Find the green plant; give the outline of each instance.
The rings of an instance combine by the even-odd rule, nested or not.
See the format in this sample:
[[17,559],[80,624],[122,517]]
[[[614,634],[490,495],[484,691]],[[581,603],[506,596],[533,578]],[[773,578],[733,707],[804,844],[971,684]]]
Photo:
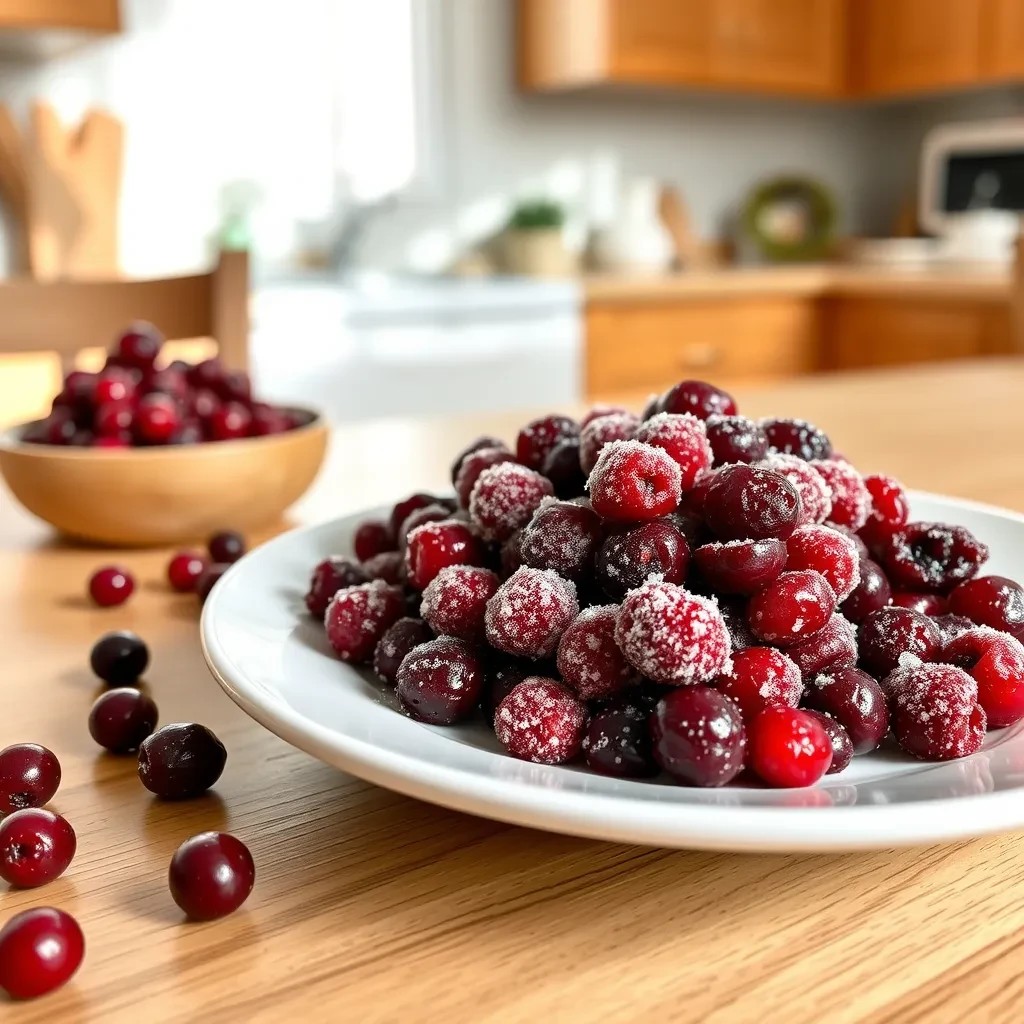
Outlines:
[[514,209],[509,220],[508,228],[512,230],[537,230],[562,228],[565,218],[565,212],[559,204],[552,201],[542,200],[533,200],[520,203]]

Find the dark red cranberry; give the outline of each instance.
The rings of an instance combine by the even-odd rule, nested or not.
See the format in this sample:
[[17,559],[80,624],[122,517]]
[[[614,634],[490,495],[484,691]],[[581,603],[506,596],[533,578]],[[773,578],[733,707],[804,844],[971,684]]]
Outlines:
[[141,321],[131,325],[117,340],[115,349],[117,356],[124,365],[137,367],[143,370],[149,369],[153,364],[160,351],[164,340],[162,334],[151,324]]
[[807,524],[797,528],[788,540],[786,547],[788,552],[786,568],[792,570],[813,570],[819,572],[831,586],[840,603],[850,596],[860,581],[860,560],[856,546],[850,537],[827,526],[816,524]]
[[859,530],[866,524],[871,508],[871,498],[860,473],[850,464],[839,459],[813,460],[812,465],[825,481],[831,493],[832,506],[828,519],[830,523],[841,525],[853,530]]
[[909,654],[924,661],[934,661],[941,651],[941,637],[937,626],[927,616],[913,610],[889,606],[872,613],[861,622],[859,629],[859,645],[861,666],[878,678],[882,678],[898,666],[902,654]]
[[397,672],[397,694],[403,706],[415,719],[435,725],[449,725],[467,718],[475,711],[484,683],[484,667],[475,646],[457,638],[444,636],[415,647],[404,658]]
[[131,439],[130,434],[124,433],[117,436],[101,437],[96,437],[93,442],[93,447],[101,448],[118,449],[131,447]]
[[805,692],[805,702],[812,708],[828,714],[841,724],[849,736],[855,754],[868,753],[879,746],[888,731],[889,715],[885,694],[876,680],[861,670],[851,666],[834,669],[814,679]]
[[143,397],[137,406],[134,419],[134,428],[138,437],[143,443],[155,445],[166,444],[180,427],[181,418],[174,400],[165,394],[153,393]]
[[588,481],[592,507],[603,518],[618,522],[641,522],[658,518],[677,509],[682,491],[680,467],[665,450],[636,440],[610,442],[602,451]]
[[247,407],[239,402],[230,401],[223,404],[213,411],[207,422],[207,432],[211,441],[224,441],[248,437],[252,427],[252,415]]
[[766,435],[771,450],[778,453],[794,455],[806,461],[828,459],[832,452],[832,445],[827,435],[811,423],[797,419],[770,419],[763,419],[760,424]]
[[69,444],[76,431],[76,426],[65,410],[59,410],[39,423],[41,437],[40,442],[51,445],[64,446]]
[[363,563],[362,568],[366,576],[370,580],[379,579],[394,585],[404,585],[408,578],[404,553],[398,551],[383,551]]
[[691,489],[700,474],[712,467],[713,454],[707,438],[704,422],[693,415],[662,413],[642,424],[634,434],[636,440],[662,449],[667,452],[680,468],[682,490],[687,491]]
[[611,414],[594,419],[583,429],[579,441],[579,454],[581,470],[587,475],[591,473],[601,452],[609,443],[619,440],[629,440],[633,438],[640,424],[637,417],[627,412]]
[[539,659],[554,656],[560,638],[578,613],[579,609],[574,585],[550,570],[542,570],[523,566],[504,582],[488,603],[485,616],[485,629],[488,642],[497,649],[511,655]]
[[659,765],[675,779],[686,785],[702,787],[719,787],[730,781],[743,769],[747,742],[745,729],[739,710],[730,698],[709,687],[698,685],[678,688],[661,699],[650,716],[649,725],[655,758]]
[[636,674],[615,641],[618,607],[614,605],[588,607],[582,611],[563,633],[557,648],[557,666],[563,681],[585,700],[606,698],[621,692],[636,680]]
[[547,456],[562,440],[579,437],[579,426],[575,420],[564,416],[552,415],[530,421],[519,433],[516,443],[516,457],[519,462],[533,470],[540,470]]
[[583,755],[588,768],[600,774],[624,778],[642,778],[655,776],[659,770],[653,754],[653,745],[647,723],[650,711],[642,705],[624,699],[611,707],[597,712],[591,719],[582,742]]
[[219,390],[221,382],[226,372],[220,360],[216,358],[209,358],[190,367],[186,372],[190,385],[197,389],[208,389],[215,392]]
[[118,631],[105,634],[95,643],[90,653],[90,663],[92,670],[96,676],[111,686],[122,686],[134,683],[139,679],[149,663],[149,650],[144,641],[134,633],[129,631]]
[[751,629],[761,640],[780,646],[792,645],[824,628],[835,610],[836,604],[835,594],[821,574],[811,570],[785,571],[750,600],[748,611]]
[[396,534],[387,522],[379,519],[365,520],[357,527],[353,541],[353,547],[356,557],[359,561],[364,562],[380,553],[395,549],[397,545]]
[[508,578],[519,568],[523,565],[521,546],[523,530],[516,530],[500,547],[500,573],[503,580]]
[[214,586],[232,566],[226,563],[212,563],[207,566],[197,581],[195,591],[200,604],[204,604]]
[[122,754],[137,750],[145,739],[154,732],[159,717],[156,703],[147,695],[132,686],[111,690],[101,695],[93,705],[89,715],[88,726],[90,734],[97,743],[112,753]]
[[452,510],[448,507],[439,503],[434,503],[416,510],[409,515],[400,526],[398,534],[399,549],[404,550],[407,544],[408,537],[414,529],[427,523],[443,521],[452,518]]
[[18,743],[0,750],[0,816],[22,809],[41,806],[47,803],[56,793],[61,781],[61,767],[55,755],[47,748],[35,743]]
[[757,423],[745,417],[735,416],[713,415],[706,422],[707,437],[713,453],[715,467],[736,463],[750,463],[759,461],[767,456],[769,447],[767,436]]
[[227,754],[224,746],[212,731],[201,725],[193,723],[174,723],[163,727],[145,739],[139,748],[138,773],[143,785],[150,791],[163,799],[174,800],[194,798],[205,792],[217,782],[225,766]]
[[573,759],[580,753],[588,719],[586,706],[568,689],[553,679],[531,676],[513,688],[500,704],[495,715],[494,727],[497,738],[509,753],[518,758],[544,764],[559,764]]
[[480,703],[481,708],[489,724],[493,727],[498,706],[518,684],[531,676],[540,675],[546,678],[555,676],[555,666],[547,662],[499,656],[491,659],[486,671],[485,681]]
[[437,498],[433,495],[423,492],[417,492],[396,503],[392,509],[389,519],[389,526],[393,537],[397,538],[399,529],[404,521],[412,512],[437,502]]
[[131,431],[134,423],[134,412],[132,406],[125,400],[124,402],[109,402],[98,407],[95,414],[93,424],[95,434],[97,438],[110,437],[119,437]]
[[541,506],[524,529],[520,543],[520,552],[524,564],[536,568],[554,570],[567,579],[579,582],[591,574],[595,556],[603,535],[600,518],[589,506],[563,501],[551,501]]
[[464,460],[473,452],[486,448],[495,448],[508,450],[506,445],[501,439],[488,435],[484,435],[477,438],[458,453],[451,465],[450,475],[453,488],[456,484],[458,474]]
[[[539,473],[513,462],[501,462],[483,470],[479,475],[470,495],[469,510],[472,521],[477,525],[485,538],[492,541],[503,542],[516,530],[526,525],[545,498],[553,496],[554,490],[550,481]],[[482,454],[475,453],[472,459]]]
[[891,605],[898,607],[908,608],[930,616],[935,616],[947,613],[949,609],[948,601],[943,595],[932,593],[917,593],[906,591],[897,591],[892,594]]
[[111,368],[101,373],[95,383],[93,399],[97,408],[109,403],[123,403],[127,406],[134,396],[136,389],[135,380],[131,374],[119,368]]
[[805,525],[824,522],[829,517],[832,507],[832,497],[831,492],[823,477],[812,464],[792,455],[773,453],[761,462],[756,464],[758,468],[768,469],[784,477],[793,485],[800,497],[801,509],[797,525]]
[[661,402],[659,411],[675,414],[690,413],[703,420],[715,415],[731,416],[737,413],[736,401],[726,392],[706,382],[698,380],[683,380],[668,391]]
[[211,831],[195,835],[181,844],[175,852],[170,863],[168,881],[170,892],[175,903],[191,920],[204,921],[224,917],[241,907],[253,889],[255,878],[255,865],[249,849],[233,835]]
[[0,931],[0,986],[12,999],[25,1000],[42,996],[64,985],[76,972],[84,956],[85,943],[81,928],[72,916],[63,911],[46,907],[36,907],[20,913],[9,919]]
[[306,606],[310,614],[322,621],[330,600],[339,590],[370,581],[362,567],[349,559],[342,557],[330,557],[319,563],[314,569],[305,599]]
[[463,509],[469,509],[472,493],[478,479],[485,470],[502,463],[515,463],[515,456],[503,445],[499,447],[483,448],[469,453],[462,461],[455,483],[455,489],[459,505]]
[[862,559],[859,564],[860,572],[860,581],[841,607],[842,614],[852,622],[860,622],[873,612],[887,605],[892,598],[892,591],[888,579],[879,565],[870,559]]
[[718,542],[702,546],[694,552],[694,561],[704,579],[716,592],[746,595],[754,594],[781,574],[786,565],[787,549],[783,541],[773,538],[766,538],[758,540],[737,540],[724,543]]
[[556,496],[563,499],[570,499],[581,495],[585,492],[586,477],[581,466],[580,457],[580,439],[572,438],[561,442],[548,453],[541,468],[541,473],[551,481]]
[[415,529],[408,538],[405,560],[410,584],[418,590],[424,590],[443,568],[453,565],[482,565],[485,559],[484,548],[477,534],[468,524],[452,519],[428,523]]
[[807,710],[807,714],[815,718],[825,731],[828,736],[832,750],[832,757],[831,764],[826,773],[830,775],[842,772],[849,764],[854,754],[852,742],[846,731],[840,723],[826,713],[815,710]]
[[184,551],[174,555],[168,565],[167,574],[170,586],[176,591],[182,593],[194,593],[198,581],[207,565],[206,559],[199,553],[188,551]]
[[955,614],[965,616],[974,622],[1012,635],[1018,639],[1024,641],[1024,589],[1015,581],[1002,576],[984,576],[960,584],[949,594],[949,610]]
[[105,566],[95,571],[90,578],[88,587],[90,595],[94,603],[102,607],[112,607],[124,603],[131,595],[134,589],[134,579],[128,572],[116,566]]
[[677,526],[665,519],[659,519],[610,536],[601,544],[596,561],[596,578],[609,597],[620,602],[629,591],[635,589],[652,577],[670,583],[681,584],[686,577],[690,559],[689,545]]
[[383,634],[374,651],[373,666],[375,674],[384,682],[394,685],[397,679],[398,670],[404,658],[411,650],[434,639],[434,634],[426,622],[418,618],[406,616],[397,620]]
[[183,373],[166,368],[151,375],[146,382],[149,393],[159,392],[170,396],[182,403],[186,402],[190,392],[186,377]]
[[248,374],[243,371],[226,371],[217,385],[217,392],[222,399],[227,402],[238,402],[246,405],[252,402],[252,385]]
[[295,427],[287,413],[277,408],[260,403],[254,403],[251,409],[252,416],[251,435],[260,437],[281,434]]
[[731,669],[719,675],[710,685],[732,699],[739,709],[744,722],[749,723],[767,706],[797,707],[803,690],[800,669],[787,654],[773,648],[749,647],[733,655]]
[[988,548],[964,528],[946,524],[921,522],[909,524],[890,536],[880,554],[882,563],[892,584],[897,588],[915,591],[945,591],[973,577],[988,557]]
[[786,540],[797,526],[801,515],[801,499],[795,487],[784,477],[770,470],[739,464],[724,467],[716,472],[705,497],[703,511],[708,525],[721,540],[733,540],[775,538]]
[[814,784],[829,770],[832,759],[832,742],[824,727],[813,713],[791,708],[769,707],[760,714],[750,727],[749,764],[753,771],[768,785],[778,788],[804,787]]
[[0,877],[13,886],[20,888],[34,888],[52,881],[64,873],[75,855],[77,844],[76,833],[64,817],[44,808],[27,808],[13,813],[0,820]]
[[858,652],[856,628],[840,614],[833,614],[826,625],[816,633],[795,644],[786,647],[786,652],[797,665],[805,678],[812,678],[818,674],[840,666],[854,666],[858,659]]
[[978,627],[959,636],[945,645],[943,656],[945,660],[968,671],[977,683],[979,703],[985,711],[989,728],[999,728],[1013,725],[1024,718],[1024,646],[1014,638],[987,627]]
[[236,531],[225,530],[212,534],[207,543],[208,551],[213,562],[230,564],[239,560],[246,553],[246,543],[244,537]]
[[344,661],[360,664],[370,660],[377,645],[388,628],[406,613],[405,597],[400,587],[377,579],[370,582],[340,590],[332,597],[325,614],[325,626],[328,640],[335,653]]
[[92,447],[95,441],[95,437],[91,431],[82,429],[84,430],[76,430],[69,443],[72,447]]
[[864,482],[871,499],[871,509],[867,520],[861,530],[864,539],[870,548],[875,549],[884,544],[887,538],[896,530],[906,524],[909,518],[909,502],[901,485],[893,478],[880,475],[871,475],[864,478]]
[[485,568],[459,565],[443,568],[423,591],[421,611],[424,618],[433,630],[438,634],[458,637],[467,641],[478,642],[484,640],[486,605],[501,585],[497,573]]

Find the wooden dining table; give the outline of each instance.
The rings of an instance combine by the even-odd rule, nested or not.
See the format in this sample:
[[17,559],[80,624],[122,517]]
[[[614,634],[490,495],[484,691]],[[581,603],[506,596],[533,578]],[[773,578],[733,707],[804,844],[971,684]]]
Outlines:
[[[165,581],[168,550],[106,551],[59,540],[0,490],[0,745],[33,740],[53,749],[63,765],[63,782],[52,804],[78,831],[78,855],[64,877],[36,891],[0,890],[0,923],[29,906],[52,905],[75,914],[86,935],[86,961],[66,988],[30,1003],[0,1002],[1,1022],[317,1021],[479,1021],[924,1022],[1019,1022],[1024,1016],[1024,867],[1019,834],[990,836],[950,845],[831,855],[744,855],[611,844],[522,828],[455,812],[389,792],[318,762],[254,723],[221,692],[203,663],[195,597],[171,593]],[[909,485],[1024,510],[1024,360],[999,360],[804,379],[736,392],[742,412],[802,416],[826,427],[838,449],[866,471],[889,471]],[[103,754],[87,734],[87,713],[101,687],[89,671],[88,651],[99,634],[130,628],[146,639],[153,657],[144,684],[159,705],[162,722],[199,721],[214,729],[228,749],[227,770],[209,795],[183,803],[160,802],[140,786],[134,758]],[[451,454],[477,433],[509,437],[535,411],[524,394],[522,413],[365,422],[337,427],[323,474],[286,525],[326,519],[396,499],[415,489],[446,489]],[[256,887],[244,908],[219,922],[187,924],[169,896],[166,873],[172,852],[188,836],[209,829],[230,831],[250,845],[257,867]],[[99,610],[84,597],[89,572],[108,561],[122,564],[137,576],[137,591],[123,607]]]

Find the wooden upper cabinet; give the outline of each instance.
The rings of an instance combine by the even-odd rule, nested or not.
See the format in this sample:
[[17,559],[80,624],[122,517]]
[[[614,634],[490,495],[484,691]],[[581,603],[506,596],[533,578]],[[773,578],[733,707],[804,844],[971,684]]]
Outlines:
[[986,6],[983,28],[981,64],[983,73],[989,79],[1008,79],[1024,77],[1024,2],[1020,0],[983,0]]
[[706,82],[712,70],[712,52],[715,3],[689,0],[608,0],[608,45],[611,77],[621,81],[679,83]]

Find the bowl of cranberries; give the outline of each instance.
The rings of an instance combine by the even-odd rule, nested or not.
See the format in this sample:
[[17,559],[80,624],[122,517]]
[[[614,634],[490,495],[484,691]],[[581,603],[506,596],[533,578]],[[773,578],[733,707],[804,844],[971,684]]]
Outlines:
[[255,399],[247,374],[228,370],[215,358],[193,364],[161,358],[162,337],[152,325],[135,324],[120,335],[100,372],[70,371],[46,418],[18,426],[0,435],[0,470],[12,494],[31,512],[70,536],[112,545],[154,545],[175,543],[207,534],[225,521],[246,529],[274,522],[311,484],[322,463],[327,441],[327,427],[314,411],[270,405]]
[[824,429],[797,418],[744,418],[730,395],[702,381],[682,381],[637,415],[622,409],[596,408],[579,420],[556,414],[529,421],[514,439],[476,438],[452,456],[451,489],[410,495],[387,508],[283,535],[258,550],[212,591],[201,620],[204,651],[218,681],[241,706],[270,729],[331,764],[416,797],[519,824],[614,840],[724,849],[841,849],[943,840],[1024,824],[1024,587],[1024,515],[908,490],[888,475],[860,470],[836,452]]

